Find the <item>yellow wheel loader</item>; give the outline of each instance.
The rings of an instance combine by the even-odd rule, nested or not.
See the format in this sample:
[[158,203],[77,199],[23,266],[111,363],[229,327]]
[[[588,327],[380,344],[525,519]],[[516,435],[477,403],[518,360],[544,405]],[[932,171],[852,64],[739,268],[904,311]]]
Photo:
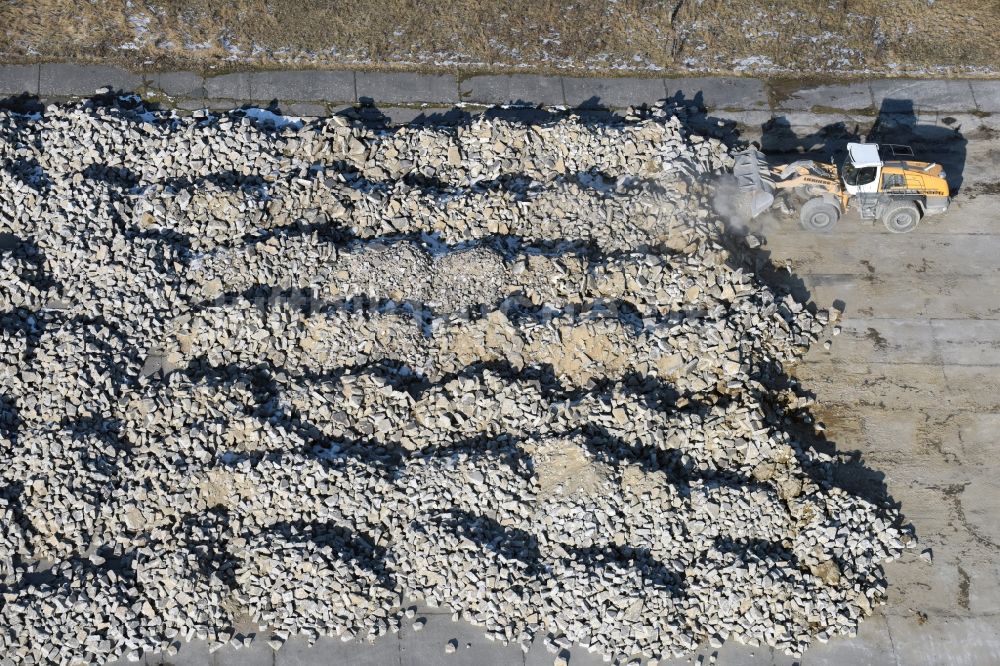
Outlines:
[[822,232],[830,231],[845,211],[856,208],[862,219],[881,219],[889,232],[902,233],[913,231],[923,216],[944,213],[950,204],[949,189],[942,165],[912,160],[913,152],[908,146],[889,144],[848,143],[846,158],[839,166],[810,160],[799,160],[783,165],[774,166],[755,148],[737,154],[733,172],[750,217],[756,217],[774,204],[776,193],[786,192],[799,207],[801,224],[806,230]]

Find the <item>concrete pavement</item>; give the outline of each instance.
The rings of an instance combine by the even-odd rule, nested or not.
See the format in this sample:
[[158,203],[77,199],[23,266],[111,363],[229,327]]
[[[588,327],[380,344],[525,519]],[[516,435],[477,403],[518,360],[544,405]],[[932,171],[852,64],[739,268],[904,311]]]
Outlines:
[[234,72],[207,76],[192,72],[133,73],[113,67],[67,63],[0,66],[0,97],[25,93],[51,99],[90,95],[103,86],[137,92],[179,108],[229,108],[243,104],[267,105],[274,103],[292,114],[320,115],[348,105],[366,103],[380,106],[427,105],[433,106],[515,104],[621,109],[676,95],[702,103],[711,113],[720,111],[771,114],[787,111],[823,113],[833,110],[870,113],[915,111],[922,114],[948,113],[1000,113],[1000,81],[886,79],[799,87],[785,83],[738,77],[707,77],[591,78],[533,75],[480,75],[465,77],[420,73],[311,70]]

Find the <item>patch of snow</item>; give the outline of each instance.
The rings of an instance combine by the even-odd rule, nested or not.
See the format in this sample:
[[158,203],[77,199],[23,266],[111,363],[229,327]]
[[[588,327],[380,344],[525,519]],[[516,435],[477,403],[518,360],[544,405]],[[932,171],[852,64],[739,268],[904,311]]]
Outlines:
[[280,115],[268,110],[254,107],[241,110],[245,116],[252,119],[259,124],[272,126],[276,129],[282,129],[289,126],[293,129],[300,129],[304,124],[303,119],[299,117]]
[[[147,45],[149,41],[149,24],[152,19],[148,16],[137,14],[135,15],[126,15],[127,22],[132,26],[134,37],[133,39],[118,46],[116,48],[120,50],[137,50]],[[133,5],[130,0],[126,4],[126,9],[131,9]]]
[[184,44],[184,48],[188,50],[206,50],[214,48],[214,44],[210,39],[200,43],[195,43],[185,40]]
[[561,44],[561,36],[559,32],[554,30],[550,30],[549,36],[540,38],[541,44],[553,44],[557,45]]
[[220,42],[223,49],[233,57],[237,57],[241,55],[242,51],[239,46],[232,42],[229,36],[225,34],[220,36]]
[[752,69],[756,69],[773,67],[774,65],[770,58],[763,56],[750,56],[736,61],[734,69],[738,72],[743,72]]
[[150,17],[141,15],[133,15],[128,17],[128,21],[132,26],[135,34],[135,38],[139,41],[144,41],[146,36],[149,32]]

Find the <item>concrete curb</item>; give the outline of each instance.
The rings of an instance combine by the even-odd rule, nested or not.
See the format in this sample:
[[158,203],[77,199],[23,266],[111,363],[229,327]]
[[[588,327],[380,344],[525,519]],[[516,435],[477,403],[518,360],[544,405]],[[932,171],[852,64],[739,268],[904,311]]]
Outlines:
[[432,105],[445,107],[461,103],[489,106],[507,104],[569,106],[587,109],[622,109],[674,96],[695,101],[710,111],[739,111],[771,114],[784,111],[822,113],[835,109],[875,113],[1000,113],[1000,80],[949,80],[877,79],[872,81],[791,88],[760,79],[732,77],[676,77],[623,78],[522,75],[482,75],[461,79],[451,75],[431,75],[403,72],[357,72],[349,70],[298,70],[237,72],[205,77],[188,71],[138,74],[114,67],[65,63],[0,66],[0,98],[25,94],[50,99],[92,95],[98,88],[107,87],[167,98],[182,109],[231,107],[242,104],[277,105],[318,112],[326,105]]

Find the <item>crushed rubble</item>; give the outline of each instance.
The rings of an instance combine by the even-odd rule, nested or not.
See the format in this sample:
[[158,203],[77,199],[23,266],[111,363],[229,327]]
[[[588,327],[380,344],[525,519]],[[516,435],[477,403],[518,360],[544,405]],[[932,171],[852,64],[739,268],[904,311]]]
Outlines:
[[706,177],[732,165],[725,142],[690,131],[683,107],[661,106],[624,122],[600,124],[571,117],[540,126],[483,118],[455,127],[372,128],[337,117],[273,128],[239,113],[188,119],[89,100],[28,117],[0,111],[0,593],[0,651],[13,663],[102,663],[182,650],[185,641],[206,640],[210,650],[248,646],[255,635],[277,650],[292,636],[365,639],[423,624],[408,599],[449,608],[496,640],[526,646],[540,633],[559,662],[576,645],[620,661],[676,656],[730,639],[799,654],[814,640],[851,633],[886,595],[882,565],[917,543],[895,509],[851,494],[834,484],[835,459],[807,446],[808,400],[785,371],[822,337],[832,319],[762,279],[750,257],[759,239],[733,241],[712,211]]

